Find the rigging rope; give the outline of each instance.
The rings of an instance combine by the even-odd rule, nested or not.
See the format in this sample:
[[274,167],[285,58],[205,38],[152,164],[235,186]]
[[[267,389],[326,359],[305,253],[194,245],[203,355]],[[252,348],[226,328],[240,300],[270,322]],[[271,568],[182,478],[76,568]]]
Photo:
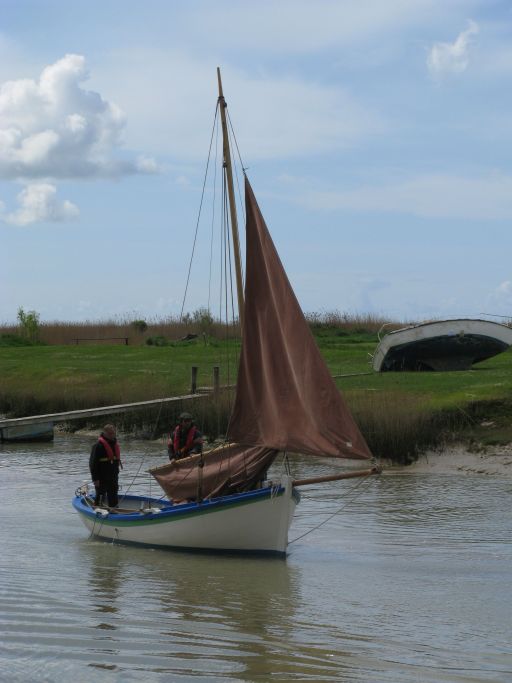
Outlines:
[[214,235],[215,213],[216,200],[217,178],[218,147],[219,139],[219,130],[220,130],[217,117],[217,130],[215,152],[214,174],[213,185],[213,205],[212,214],[211,233],[210,254],[209,275],[208,298],[208,312],[210,312],[211,290],[212,275],[213,253]]
[[[226,174],[224,169],[223,178],[223,194],[221,230],[221,271],[222,275],[220,285],[220,321],[224,319],[225,325],[226,358],[227,374],[227,383],[230,384],[231,367],[229,349],[229,323],[235,321],[233,283],[233,273],[231,255],[231,244],[227,187]],[[231,319],[230,316],[230,301],[231,303]]]
[[[146,448],[143,453],[142,458],[136,473],[134,475],[128,487],[124,490],[123,495],[119,498],[118,505],[123,502],[135,481],[139,475],[146,458],[148,454],[148,450]],[[150,441],[153,441],[155,437],[163,406],[163,403],[160,403],[159,409],[156,420],[154,425],[153,430],[150,436]],[[151,486],[152,480],[151,476],[149,480],[150,484],[150,488],[149,499],[151,496]]]
[[[344,504],[333,513],[331,514],[324,520],[307,531],[290,541],[289,540],[289,545],[303,538],[314,531],[315,531],[331,520],[333,518],[349,505],[354,500],[345,500]],[[361,486],[365,482],[368,484],[372,475],[367,475],[364,477],[355,485],[349,490],[348,494],[350,497],[350,494]]]
[[180,322],[182,321],[184,308],[189,285],[192,263],[194,256],[197,239],[198,231],[202,208],[204,197],[207,178],[210,161],[212,147],[218,111],[218,102],[215,109],[214,123],[213,124],[208,155],[203,184],[199,210],[196,225],[191,256],[189,264],[185,289],[180,315]]
[[238,144],[234,130],[229,113],[229,111],[226,107],[227,115],[227,116],[233,139],[237,150],[240,163],[240,165],[244,173],[244,175],[247,169],[244,165],[242,159]]
[[[242,215],[244,212],[244,203],[242,198],[242,194],[240,186],[240,181],[237,164],[233,163],[232,165],[234,169],[236,180],[236,184],[238,193],[238,197],[240,212]],[[234,141],[238,154],[241,168],[245,177],[245,171],[247,170],[244,166],[241,157],[233,126],[229,117],[229,112],[228,117],[229,121],[230,131],[228,129],[228,133],[231,141],[235,140]],[[243,271],[242,273],[242,279],[243,277]]]

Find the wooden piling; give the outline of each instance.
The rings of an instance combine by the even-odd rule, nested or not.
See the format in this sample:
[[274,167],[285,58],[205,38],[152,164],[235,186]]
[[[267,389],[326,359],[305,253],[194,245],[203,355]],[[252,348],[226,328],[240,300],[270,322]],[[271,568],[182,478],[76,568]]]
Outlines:
[[192,366],[191,369],[191,387],[190,392],[191,394],[195,394],[197,390],[197,381],[198,367],[196,366]]

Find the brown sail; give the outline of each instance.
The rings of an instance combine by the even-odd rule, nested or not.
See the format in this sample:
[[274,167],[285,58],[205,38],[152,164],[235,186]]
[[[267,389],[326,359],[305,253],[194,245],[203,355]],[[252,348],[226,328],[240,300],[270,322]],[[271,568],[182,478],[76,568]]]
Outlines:
[[266,448],[250,448],[233,444],[227,444],[205,454],[203,460],[203,467],[199,466],[201,462],[201,455],[195,455],[177,460],[162,466],[150,469],[150,472],[158,482],[169,498],[173,500],[191,500],[208,498],[247,491],[264,478],[268,468],[278,453]]
[[345,458],[364,459],[372,457],[367,445],[348,409],[319,351],[283,268],[250,185],[246,177],[245,182],[246,206],[246,275],[244,321],[242,335],[242,346],[235,403],[228,433],[228,439],[237,443],[322,456],[326,455]]

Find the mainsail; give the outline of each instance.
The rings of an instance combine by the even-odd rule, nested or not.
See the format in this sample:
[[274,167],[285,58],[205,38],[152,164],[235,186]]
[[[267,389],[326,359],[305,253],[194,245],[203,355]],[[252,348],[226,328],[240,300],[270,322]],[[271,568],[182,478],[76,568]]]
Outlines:
[[371,453],[340,393],[320,353],[284,270],[247,177],[245,181],[246,211],[246,275],[244,321],[242,333],[242,346],[235,402],[227,436],[228,440],[247,445],[324,456],[359,459],[372,458]]

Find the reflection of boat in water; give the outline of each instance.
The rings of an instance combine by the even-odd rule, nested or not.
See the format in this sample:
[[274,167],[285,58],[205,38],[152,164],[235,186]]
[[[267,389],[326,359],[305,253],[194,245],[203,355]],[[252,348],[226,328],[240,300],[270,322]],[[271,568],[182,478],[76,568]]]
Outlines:
[[455,319],[429,322],[411,326],[388,333],[380,342],[373,357],[373,367],[375,371],[448,370],[457,370],[468,369],[474,364],[485,360],[504,351],[512,345],[512,329],[499,323],[473,319]]
[[217,556],[214,563],[209,555],[176,553],[170,563],[168,552],[147,553],[146,549],[93,542],[78,545],[77,549],[84,581],[80,584],[87,615],[84,638],[89,655],[88,666],[99,670],[116,664],[116,671],[130,671],[134,661],[145,670],[142,680],[189,680],[202,674],[203,680],[226,680],[229,671],[237,680],[266,680],[270,666],[274,672],[287,672],[297,666],[297,658],[311,662],[311,653],[302,651],[310,645],[294,642],[294,657],[290,658],[291,642],[296,631],[296,609],[302,603],[303,568],[295,563],[275,562],[265,557]]
[[[358,459],[370,459],[371,455],[317,347],[279,258],[249,182],[245,176],[246,246],[246,269],[245,292],[243,287],[225,103],[219,74],[219,109],[222,121],[224,148],[223,166],[229,198],[232,239],[237,285],[239,314],[242,324],[242,344],[235,400],[227,434],[230,442],[210,452],[183,458],[150,470],[169,498],[167,502],[135,496],[124,496],[118,509],[96,508],[84,488],[78,491],[73,504],[92,535],[124,542],[187,549],[272,552],[283,554],[287,549],[289,527],[298,498],[296,486],[324,481],[323,477],[294,481],[286,474],[277,482],[266,482],[267,470],[280,452],[297,452],[313,456]],[[331,475],[328,480],[371,474],[378,470],[372,469]]]

